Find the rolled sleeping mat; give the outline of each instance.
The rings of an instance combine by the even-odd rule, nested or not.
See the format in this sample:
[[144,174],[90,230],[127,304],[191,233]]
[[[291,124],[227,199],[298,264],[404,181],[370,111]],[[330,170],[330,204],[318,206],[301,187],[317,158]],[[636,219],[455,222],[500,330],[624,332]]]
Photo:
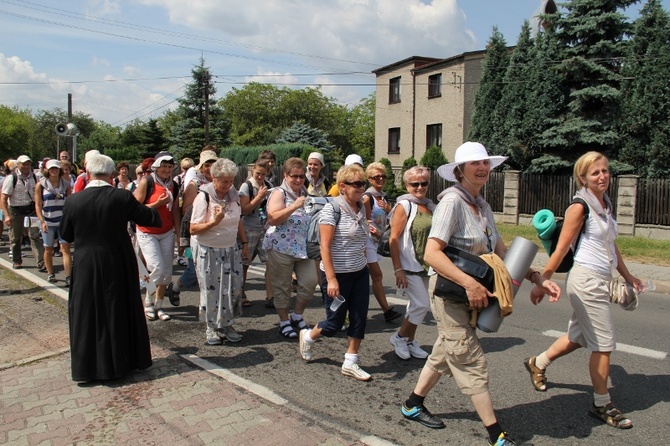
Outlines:
[[547,253],[549,254],[551,246],[551,239],[556,226],[556,222],[554,214],[548,209],[542,209],[535,214],[532,220],[532,223],[537,232],[540,239]]
[[[515,237],[510,247],[505,256],[504,262],[505,266],[509,273],[512,280],[513,292],[513,296],[515,296],[539,249],[536,244],[526,239],[519,237]],[[490,299],[488,306],[479,313],[477,321],[477,328],[487,333],[497,332],[501,324],[503,319],[500,313],[500,306],[497,299]]]

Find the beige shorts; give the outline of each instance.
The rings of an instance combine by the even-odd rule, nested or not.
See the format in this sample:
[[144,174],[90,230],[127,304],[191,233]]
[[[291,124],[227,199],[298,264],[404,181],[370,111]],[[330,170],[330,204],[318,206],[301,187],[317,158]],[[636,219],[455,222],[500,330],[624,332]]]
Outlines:
[[566,291],[573,309],[573,313],[568,325],[568,337],[570,341],[577,343],[591,351],[598,352],[609,352],[614,351],[616,346],[615,333],[609,297],[609,288],[610,276],[595,271],[575,263],[566,279]]
[[475,330],[469,323],[471,316],[471,311],[466,305],[443,300],[433,294],[437,276],[435,275],[430,278],[428,293],[429,291],[432,312],[438,328],[438,337],[428,358],[426,365],[437,373],[453,376],[462,393],[466,395],[474,395],[487,392],[489,379],[486,359]]

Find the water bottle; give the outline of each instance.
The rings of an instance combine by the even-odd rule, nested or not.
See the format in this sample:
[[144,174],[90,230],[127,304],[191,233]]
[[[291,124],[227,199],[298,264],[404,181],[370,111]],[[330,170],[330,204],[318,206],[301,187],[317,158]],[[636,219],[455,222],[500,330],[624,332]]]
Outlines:
[[654,282],[650,279],[649,279],[644,282],[643,283],[643,287],[640,293],[648,292],[652,292],[656,290],[656,287]]
[[406,293],[406,288],[399,288],[401,287],[397,288],[395,295],[395,297],[401,299],[405,299],[407,298]]

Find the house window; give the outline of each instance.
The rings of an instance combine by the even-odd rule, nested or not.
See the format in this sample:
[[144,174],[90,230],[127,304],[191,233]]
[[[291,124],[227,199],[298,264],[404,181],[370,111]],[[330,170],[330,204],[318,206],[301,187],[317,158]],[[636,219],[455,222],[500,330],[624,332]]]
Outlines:
[[389,128],[389,134],[388,153],[400,153],[400,148],[399,144],[400,140],[400,128]]
[[427,126],[426,131],[426,147],[427,149],[434,146],[442,148],[442,124],[433,124]]
[[429,76],[428,87],[428,97],[430,98],[441,97],[441,74],[437,74]]
[[400,103],[400,83],[401,77],[397,77],[390,80],[389,89],[389,103]]

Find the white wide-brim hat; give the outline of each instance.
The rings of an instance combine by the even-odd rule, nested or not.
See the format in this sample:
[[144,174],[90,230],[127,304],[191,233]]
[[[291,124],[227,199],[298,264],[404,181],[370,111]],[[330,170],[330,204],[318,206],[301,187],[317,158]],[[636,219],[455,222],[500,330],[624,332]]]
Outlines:
[[490,160],[490,168],[493,169],[503,163],[508,158],[505,156],[489,156],[486,149],[481,143],[475,142],[465,142],[455,150],[455,161],[441,166],[437,169],[437,173],[443,178],[454,183],[458,181],[454,173],[454,169],[458,166],[464,163],[473,161]]

